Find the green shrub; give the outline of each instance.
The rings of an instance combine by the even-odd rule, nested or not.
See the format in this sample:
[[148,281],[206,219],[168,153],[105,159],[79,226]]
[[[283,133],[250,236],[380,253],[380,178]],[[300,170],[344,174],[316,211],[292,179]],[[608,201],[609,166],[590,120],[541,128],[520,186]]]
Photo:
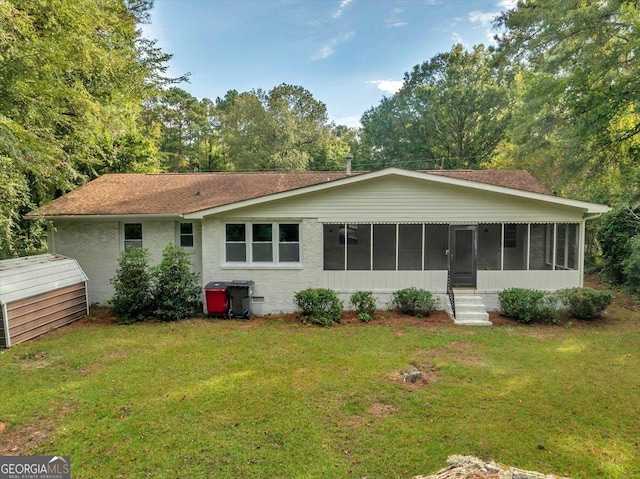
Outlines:
[[437,307],[438,303],[431,293],[431,292],[413,287],[400,290],[393,293],[391,301],[392,307],[400,309],[404,313],[420,317],[428,315],[431,311]]
[[558,291],[558,295],[560,299],[567,308],[570,314],[577,319],[588,320],[595,318],[601,314],[612,301],[612,294],[608,291],[603,291],[585,287],[577,287]]
[[152,292],[153,306],[152,311],[154,316],[164,321],[178,320],[193,316],[200,308],[200,288],[198,275],[190,271],[190,262],[188,254],[180,247],[170,243],[164,248],[162,262],[152,270],[153,283]]
[[640,221],[637,220],[637,215],[640,215],[640,207],[633,208],[625,207],[620,207],[615,210],[610,212],[603,216],[603,220],[597,234],[597,238],[601,248],[606,272],[611,279],[618,284],[627,284],[627,278],[624,263],[628,258],[631,252],[628,248],[628,243],[631,238],[640,234]]
[[322,288],[310,288],[296,293],[294,299],[296,305],[299,309],[304,321],[309,321],[316,324],[327,326],[340,321],[343,311],[343,303],[338,297],[334,290]]
[[364,322],[368,322],[374,319],[377,306],[376,300],[371,291],[360,291],[353,294],[350,299],[350,303],[355,309],[358,314],[359,319]]
[[520,322],[526,323],[542,321],[555,323],[559,323],[559,312],[556,305],[557,300],[554,294],[532,289],[514,288],[510,288],[498,293],[499,305],[502,315],[513,318]]
[[622,261],[623,272],[625,276],[626,284],[633,292],[640,292],[640,234],[635,236],[634,236],[628,240],[627,245],[628,256]]
[[111,281],[116,293],[109,301],[113,310],[123,322],[133,322],[142,318],[150,312],[151,302],[150,288],[151,276],[149,269],[149,253],[147,249],[141,248],[130,248],[121,252],[118,262],[119,267]]

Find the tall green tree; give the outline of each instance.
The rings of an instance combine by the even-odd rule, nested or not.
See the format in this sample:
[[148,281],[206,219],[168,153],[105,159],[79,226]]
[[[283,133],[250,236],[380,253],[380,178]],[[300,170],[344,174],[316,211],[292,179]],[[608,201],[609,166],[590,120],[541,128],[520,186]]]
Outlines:
[[383,99],[380,105],[369,110],[362,117],[362,135],[364,144],[369,150],[372,163],[378,167],[396,164],[410,168],[476,168],[490,156],[502,138],[509,116],[510,93],[498,70],[493,67],[491,51],[480,44],[468,52],[458,43],[451,51],[437,55],[406,73],[402,89],[392,97]]
[[309,91],[299,86],[282,84],[266,92],[260,89],[242,93],[230,91],[222,98],[217,98],[216,105],[220,126],[220,138],[224,148],[226,158],[231,162],[236,170],[306,170],[311,168],[334,169],[337,154],[343,157],[348,148],[341,140],[334,135],[328,122],[326,107],[323,103],[315,99]]
[[508,135],[516,165],[544,172],[553,182],[552,188],[567,194],[599,201],[626,202],[640,199],[640,64],[637,59],[640,43],[640,17],[637,2],[624,0],[589,1],[575,0],[533,0],[518,3],[516,7],[500,16],[496,23],[504,32],[499,39],[499,53],[503,66],[518,84],[519,94]]
[[151,5],[150,0],[1,0],[0,7],[0,174],[6,181],[0,182],[0,256],[10,256],[43,247],[42,238],[35,224],[22,222],[21,216],[33,208],[103,172],[153,169],[157,167],[153,143],[141,133],[139,118],[141,101],[169,80],[164,75],[169,56],[161,52],[152,41],[143,38],[137,25],[146,19]]
[[172,87],[160,92],[159,96],[145,104],[144,116],[147,127],[151,130],[155,124],[160,130],[158,145],[162,156],[162,165],[164,169],[175,172],[182,171],[209,171],[213,169],[223,169],[215,154],[218,141],[218,124],[214,102],[208,99],[199,100],[186,91],[178,87]]

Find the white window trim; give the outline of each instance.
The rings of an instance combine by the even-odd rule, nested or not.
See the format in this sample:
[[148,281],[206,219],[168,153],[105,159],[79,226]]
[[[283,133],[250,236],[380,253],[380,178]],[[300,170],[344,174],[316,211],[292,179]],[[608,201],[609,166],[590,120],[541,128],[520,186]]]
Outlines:
[[[186,251],[191,252],[195,250],[196,244],[195,226],[194,222],[188,221],[181,221],[177,222],[176,229],[177,242],[176,244]],[[192,229],[192,233],[190,235],[182,234],[181,231],[181,224],[191,224]],[[183,236],[191,236],[193,241],[193,246],[185,246],[181,245]]]
[[139,221],[133,221],[129,222],[121,222],[121,248],[123,251],[126,250],[127,241],[135,241],[133,240],[127,240],[125,236],[125,226],[131,224],[140,224],[141,228],[141,237],[140,241],[141,243],[140,247],[144,248],[144,226],[143,222]]
[[[301,221],[292,220],[270,221],[266,220],[246,221],[234,221],[230,220],[223,223],[222,232],[222,258],[221,262],[222,268],[231,269],[229,268],[289,269],[301,269],[303,264],[302,247],[303,242],[302,233],[302,225]],[[272,227],[272,261],[253,261],[253,244],[265,244],[268,242],[253,242],[253,224],[270,224]],[[226,243],[240,244],[245,243],[245,248],[247,261],[227,261],[226,256]],[[279,257],[279,244],[298,244],[299,261],[295,262],[286,261],[280,262]],[[245,242],[228,242],[226,239],[226,224],[245,224]],[[280,224],[294,224],[298,225],[298,242],[279,242],[279,228]]]

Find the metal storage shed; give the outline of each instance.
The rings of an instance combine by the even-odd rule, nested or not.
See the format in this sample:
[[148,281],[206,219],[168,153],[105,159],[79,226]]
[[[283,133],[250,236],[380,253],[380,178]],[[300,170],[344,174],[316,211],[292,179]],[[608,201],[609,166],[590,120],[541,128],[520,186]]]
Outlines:
[[88,313],[88,304],[86,283],[88,278],[75,260],[54,254],[44,254],[35,256],[4,260],[0,260],[0,347],[6,347],[28,340],[81,318]]

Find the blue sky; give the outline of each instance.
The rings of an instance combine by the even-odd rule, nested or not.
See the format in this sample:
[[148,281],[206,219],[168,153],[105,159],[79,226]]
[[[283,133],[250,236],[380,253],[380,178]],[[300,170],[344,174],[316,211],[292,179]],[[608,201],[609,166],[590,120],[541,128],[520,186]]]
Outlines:
[[228,90],[234,89],[242,92],[260,88],[268,90],[282,83],[302,86],[327,105],[330,121],[356,127],[361,115],[385,96],[390,96],[400,87],[404,72],[459,43],[468,48],[479,43],[492,44],[491,19],[500,12],[514,6],[513,0],[155,0],[150,23],[142,28],[146,37],[157,39],[162,50],[173,55],[168,73],[177,76],[190,71],[190,82],[179,86],[199,98],[223,97]]

